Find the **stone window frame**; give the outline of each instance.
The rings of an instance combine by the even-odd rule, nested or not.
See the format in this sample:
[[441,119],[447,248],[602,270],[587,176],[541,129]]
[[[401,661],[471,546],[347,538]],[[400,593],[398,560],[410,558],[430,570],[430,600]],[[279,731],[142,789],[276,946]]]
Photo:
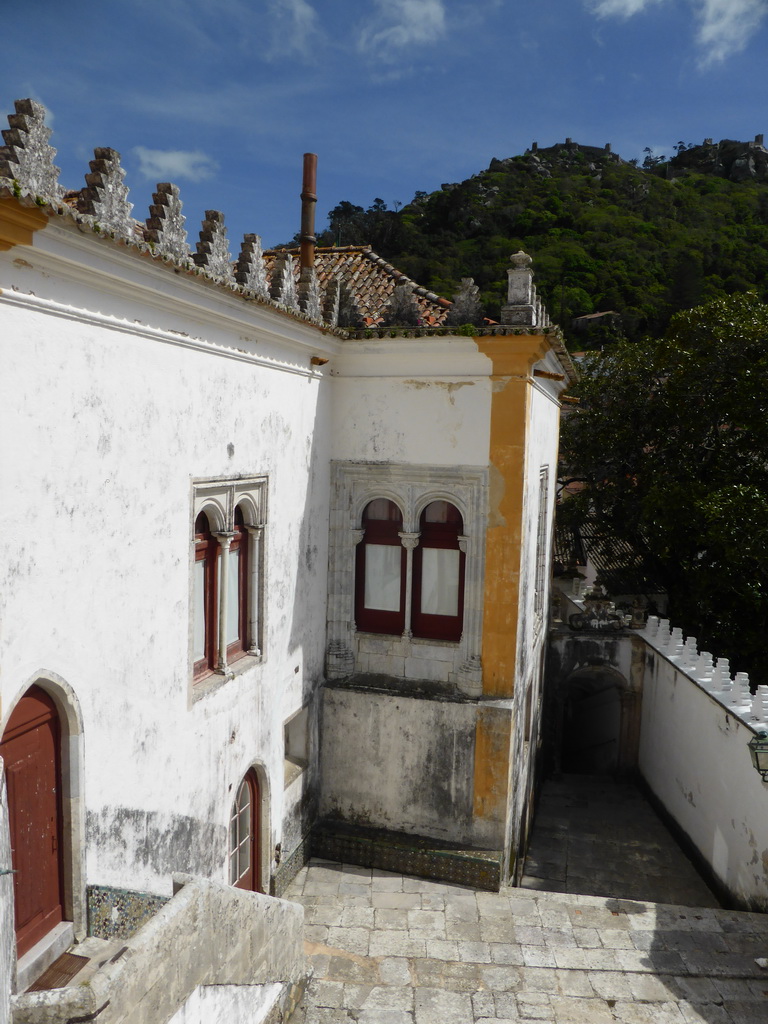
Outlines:
[[[195,696],[200,696],[256,663],[265,661],[266,614],[265,587],[268,476],[264,475],[243,478],[223,479],[198,479],[192,481],[190,594],[189,599],[189,673]],[[238,652],[233,660],[227,648],[226,637],[227,596],[226,577],[229,568],[227,557],[221,558],[221,578],[217,583],[219,598],[216,665],[204,674],[195,675],[194,648],[194,608],[195,522],[202,511],[208,517],[211,533],[219,543],[222,555],[226,556],[235,531],[235,510],[239,506],[248,540],[247,560],[248,572],[248,589],[246,598],[248,634],[243,653]]]
[[327,670],[328,678],[342,678],[354,675],[357,649],[357,631],[354,620],[355,568],[357,546],[364,536],[361,527],[363,510],[373,498],[386,498],[396,503],[403,513],[403,543],[408,556],[406,602],[412,593],[412,550],[418,541],[421,512],[433,501],[442,500],[453,504],[462,515],[464,532],[462,542],[466,549],[464,585],[464,627],[459,641],[412,638],[407,628],[401,639],[414,644],[425,644],[457,649],[456,685],[464,693],[475,697],[482,692],[481,649],[488,492],[488,471],[486,467],[464,466],[442,467],[431,465],[331,461],[331,472]]

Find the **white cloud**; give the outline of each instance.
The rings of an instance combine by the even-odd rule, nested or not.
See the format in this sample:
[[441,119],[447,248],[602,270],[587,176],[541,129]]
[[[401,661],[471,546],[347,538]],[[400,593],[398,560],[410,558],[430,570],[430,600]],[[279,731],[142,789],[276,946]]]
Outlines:
[[219,164],[201,151],[163,150],[154,150],[139,146],[132,149],[139,161],[139,169],[141,174],[148,179],[155,181],[176,181],[180,179],[199,181],[210,179],[218,170]]
[[446,16],[444,0],[374,0],[379,11],[361,30],[358,39],[358,48],[363,52],[376,52],[379,56],[390,57],[399,51],[414,45],[432,45],[446,34]]
[[588,5],[597,15],[602,17],[617,16],[627,18],[642,11],[646,8],[665,0],[589,0]]
[[697,0],[700,22],[697,40],[704,51],[703,64],[709,64],[721,61],[733,54],[743,50],[768,13],[768,5],[765,0]]
[[[719,62],[743,50],[768,14],[768,0],[688,0],[693,8],[698,25],[696,40],[702,51],[701,62],[704,66]],[[617,17],[628,18],[669,0],[586,0],[588,8],[599,17]]]
[[271,26],[272,44],[268,55],[272,60],[290,56],[310,57],[314,47],[322,37],[319,25],[317,12],[307,0],[269,0],[269,9],[273,19]]

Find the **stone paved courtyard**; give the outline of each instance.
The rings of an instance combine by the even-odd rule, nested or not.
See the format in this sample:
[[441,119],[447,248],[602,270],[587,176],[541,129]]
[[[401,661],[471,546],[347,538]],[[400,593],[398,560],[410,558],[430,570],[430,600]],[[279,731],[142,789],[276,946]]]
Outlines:
[[[491,1024],[527,1021],[555,1022],[559,1024],[768,1024],[768,972],[755,962],[768,955],[768,916],[719,910],[707,887],[697,890],[698,906],[519,888],[490,893],[354,866],[314,861],[298,875],[285,897],[303,903],[306,911],[305,946],[314,972],[304,1001],[292,1019],[292,1024]],[[591,869],[594,884],[609,875],[610,886],[635,880],[642,861],[646,878],[664,880],[665,846],[672,838],[654,830],[655,847],[638,858],[623,850],[614,834],[615,848],[605,847],[602,856],[592,841],[586,855]],[[668,867],[689,899],[691,880],[671,858]],[[529,875],[529,881],[538,886],[554,863],[543,858],[542,876]],[[601,818],[593,806],[584,820]]]
[[300,873],[286,896],[306,907],[306,947],[314,972],[303,1004],[292,1018],[292,1024],[500,1024],[523,1021],[551,1021],[564,1024],[761,1024],[768,1022],[768,974],[754,959],[768,955],[768,916],[517,889],[487,893],[364,868],[314,861]]

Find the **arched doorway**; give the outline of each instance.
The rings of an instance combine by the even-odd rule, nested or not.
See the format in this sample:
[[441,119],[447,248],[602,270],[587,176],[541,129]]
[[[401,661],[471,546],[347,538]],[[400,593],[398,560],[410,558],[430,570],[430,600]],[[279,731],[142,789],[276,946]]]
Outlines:
[[558,731],[559,739],[556,761],[556,771],[566,773],[596,775],[630,775],[637,769],[637,753],[640,725],[640,694],[631,689],[626,679],[619,673],[608,667],[597,666],[578,670],[568,678],[559,691]]
[[261,867],[261,791],[256,771],[252,768],[247,773],[239,785],[230,816],[229,841],[229,882],[237,887],[252,891],[263,892]]
[[0,754],[5,762],[14,881],[16,934],[18,957],[22,956],[64,919],[64,881],[61,767],[61,724],[56,706],[52,698],[38,686],[32,686],[20,700],[11,715],[0,742]]
[[602,678],[587,677],[573,681],[568,690],[564,711],[562,754],[562,770],[567,773],[600,775],[614,773],[619,765],[621,721],[621,706],[618,688],[613,680]]

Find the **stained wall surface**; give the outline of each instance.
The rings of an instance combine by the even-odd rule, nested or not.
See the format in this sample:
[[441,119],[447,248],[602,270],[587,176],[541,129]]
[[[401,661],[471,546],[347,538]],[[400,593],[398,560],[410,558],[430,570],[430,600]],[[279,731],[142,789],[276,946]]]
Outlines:
[[644,683],[639,767],[653,792],[699,852],[724,890],[743,908],[768,912],[768,786],[752,766],[747,744],[755,732],[729,712],[692,679],[649,645]]
[[[294,845],[312,814],[313,784],[294,785],[289,803],[284,799],[283,722],[310,700],[323,672],[328,521],[328,403],[324,379],[309,365],[321,333],[273,311],[266,312],[203,282],[190,281],[97,239],[85,244],[76,231],[51,226],[36,236],[36,245],[0,254],[2,377],[0,387],[1,470],[6,498],[0,509],[0,559],[9,569],[4,589],[0,728],[32,679],[63,680],[76,696],[82,716],[81,755],[85,833],[72,856],[87,854],[86,881],[169,895],[171,872],[186,871],[226,881],[229,810],[240,779],[252,764],[260,771],[263,793],[265,884],[276,867],[274,851],[287,829]],[[209,679],[203,687],[193,684],[191,656],[192,504],[194,481],[257,476],[268,480],[264,592],[268,595],[263,658],[243,658],[231,680]]]

